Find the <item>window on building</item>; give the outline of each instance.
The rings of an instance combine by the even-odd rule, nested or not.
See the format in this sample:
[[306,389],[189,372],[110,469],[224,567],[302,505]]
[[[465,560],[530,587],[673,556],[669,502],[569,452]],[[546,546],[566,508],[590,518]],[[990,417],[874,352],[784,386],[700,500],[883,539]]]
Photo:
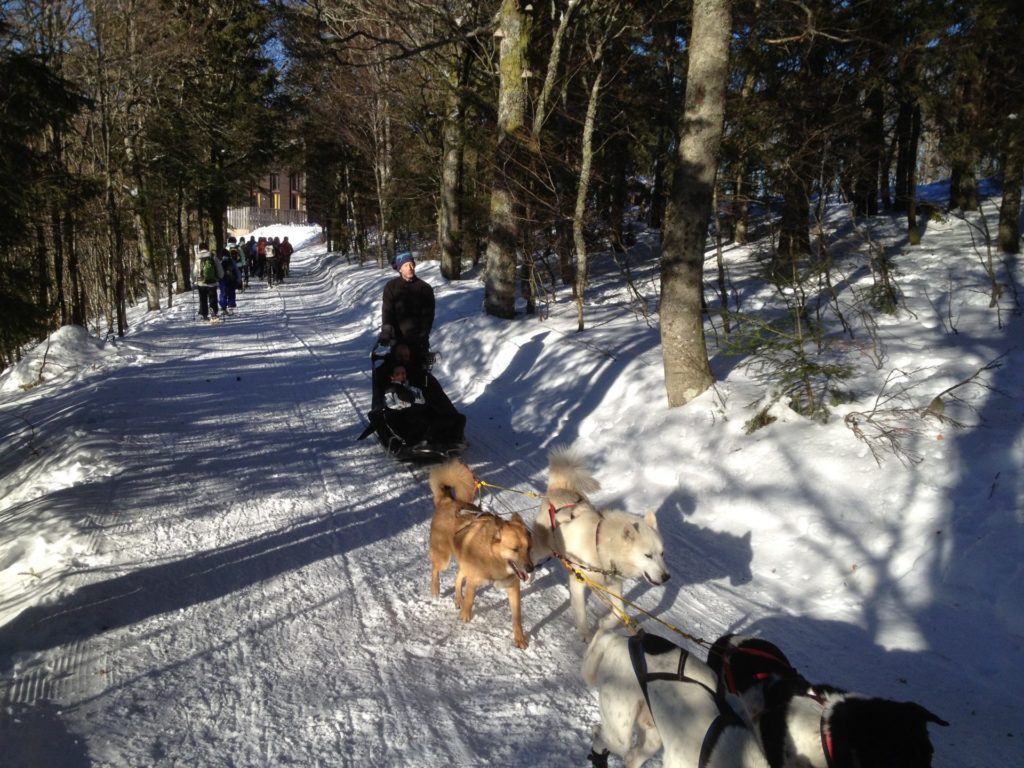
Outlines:
[[273,207],[275,210],[279,210],[281,206],[280,207],[281,197],[280,192],[274,190],[273,195]]
[[271,191],[275,191],[279,189],[278,182],[278,174],[270,174],[269,179],[269,187]]

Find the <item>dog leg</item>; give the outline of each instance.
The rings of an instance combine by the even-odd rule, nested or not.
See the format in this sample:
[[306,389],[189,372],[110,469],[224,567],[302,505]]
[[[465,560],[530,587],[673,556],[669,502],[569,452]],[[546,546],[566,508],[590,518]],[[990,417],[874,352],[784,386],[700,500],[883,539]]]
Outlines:
[[575,623],[579,634],[584,643],[589,643],[591,636],[587,620],[586,611],[586,585],[570,573],[569,580],[570,603],[574,618]]
[[457,572],[454,584],[454,601],[457,608],[461,609],[463,604],[463,590],[466,580],[466,576],[460,566]]
[[600,688],[599,697],[600,722],[593,730],[592,755],[606,756],[609,752],[623,759],[630,752],[636,726],[636,715],[643,702],[642,693],[638,685],[634,683],[629,691],[623,691],[619,681],[609,680]]
[[436,520],[437,516],[435,512],[435,520],[432,521],[429,542],[429,556],[432,564],[431,591],[434,598],[438,597],[440,590],[439,577],[441,572],[447,569],[451,560],[452,552],[449,532],[446,539],[446,531],[442,530],[443,524]]
[[610,578],[606,585],[609,590],[609,597],[611,604],[611,609],[609,615],[602,623],[603,626],[611,625],[612,626],[625,615],[625,603],[622,597],[623,591],[623,582],[618,579]]
[[432,565],[431,588],[431,593],[434,598],[438,597],[440,589],[439,584],[439,580],[440,572],[447,567],[447,563],[441,566],[439,566],[438,562],[434,561]]
[[608,759],[610,752],[602,737],[601,725],[597,725],[593,730],[592,749],[588,756],[592,763],[593,768],[608,768]]
[[460,618],[464,623],[468,623],[472,617],[472,610],[477,584],[475,581],[464,577],[465,585],[465,594],[462,599],[461,603]]
[[659,732],[654,722],[653,717],[646,703],[641,702],[638,716],[635,723],[636,737],[636,742],[625,755],[624,762],[628,768],[640,768],[645,762],[656,754],[662,748],[662,740]]
[[514,637],[514,646],[520,649],[528,648],[528,644],[523,631],[521,617],[521,594],[519,581],[515,581],[507,588],[508,598],[512,616],[512,622]]

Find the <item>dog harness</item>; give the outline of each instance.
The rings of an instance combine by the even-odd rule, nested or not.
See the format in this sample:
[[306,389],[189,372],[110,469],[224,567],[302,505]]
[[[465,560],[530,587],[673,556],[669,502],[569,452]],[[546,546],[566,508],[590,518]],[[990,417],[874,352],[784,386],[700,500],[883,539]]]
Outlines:
[[[552,556],[563,561],[568,566],[576,566],[583,570],[611,577],[618,577],[619,573],[613,561],[610,569],[605,569],[585,563],[575,563],[557,552],[551,552]],[[578,502],[566,504],[556,508],[553,503],[549,501],[549,514],[552,532],[559,527],[556,516],[562,509],[570,509],[576,507]],[[600,511],[594,510],[599,519],[595,531],[595,551],[598,555],[598,562],[600,562],[600,551],[601,529],[604,518]],[[577,518],[572,517],[569,522]]]
[[[823,708],[819,726],[822,749],[828,767],[832,768],[834,761],[834,746],[830,723],[832,708],[831,704],[827,704]],[[806,695],[816,700],[820,701],[824,704],[823,700],[812,687]]]
[[567,504],[560,507],[556,508],[553,503],[549,501],[549,512],[552,530],[556,529],[558,526],[556,514],[563,509],[572,508],[576,506],[576,503]]
[[773,755],[779,760],[784,759],[783,746],[785,726],[785,713],[790,699],[801,697],[810,699],[823,706],[819,722],[819,733],[822,752],[826,765],[830,768],[834,765],[834,744],[830,724],[832,708],[825,695],[808,682],[801,675],[787,678],[778,678],[764,689],[764,702],[765,710],[759,720],[758,726],[762,739],[762,745],[770,760]]
[[[762,658],[782,667],[790,667],[787,660],[769,651],[749,646],[740,646],[727,648],[721,655],[724,679],[728,692],[734,694],[739,694],[732,666],[732,659],[734,655],[741,654]],[[753,679],[758,682],[766,680],[778,674],[775,670],[765,670],[754,673]]]
[[[648,683],[652,681],[668,681],[697,685],[707,693],[716,703],[719,712],[704,735],[696,768],[706,768],[719,738],[727,727],[745,724],[720,698],[714,691],[703,683],[686,674],[686,664],[690,657],[690,653],[660,636],[647,634],[641,629],[637,634],[629,637],[628,646],[635,673],[649,708],[650,704],[648,689]],[[679,650],[679,663],[674,672],[650,673],[647,668],[646,653],[658,655],[672,650]]]

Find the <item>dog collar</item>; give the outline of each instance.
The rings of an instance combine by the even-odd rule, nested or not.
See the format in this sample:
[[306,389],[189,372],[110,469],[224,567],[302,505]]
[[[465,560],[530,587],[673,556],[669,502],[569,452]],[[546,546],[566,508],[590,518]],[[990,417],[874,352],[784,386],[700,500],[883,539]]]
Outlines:
[[834,765],[834,748],[833,737],[830,725],[830,720],[832,709],[831,705],[827,705],[822,711],[820,722],[820,736],[823,753],[826,761],[826,765],[830,768]]

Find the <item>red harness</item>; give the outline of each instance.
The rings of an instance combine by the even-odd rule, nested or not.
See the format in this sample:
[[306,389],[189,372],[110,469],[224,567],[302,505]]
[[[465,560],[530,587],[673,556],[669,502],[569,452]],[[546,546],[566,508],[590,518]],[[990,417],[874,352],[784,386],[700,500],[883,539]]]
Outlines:
[[558,526],[556,518],[557,512],[563,509],[575,507],[576,503],[569,504],[556,508],[553,503],[549,501],[549,512],[552,531],[554,531]]
[[[567,508],[572,508],[578,505],[576,503],[572,503],[556,508],[553,503],[549,501],[549,514],[552,532],[559,527],[556,517],[557,512]],[[599,548],[600,544],[600,538],[601,526],[603,522],[603,516],[599,515],[599,521],[595,530],[595,547]],[[556,555],[558,553],[551,553]]]

